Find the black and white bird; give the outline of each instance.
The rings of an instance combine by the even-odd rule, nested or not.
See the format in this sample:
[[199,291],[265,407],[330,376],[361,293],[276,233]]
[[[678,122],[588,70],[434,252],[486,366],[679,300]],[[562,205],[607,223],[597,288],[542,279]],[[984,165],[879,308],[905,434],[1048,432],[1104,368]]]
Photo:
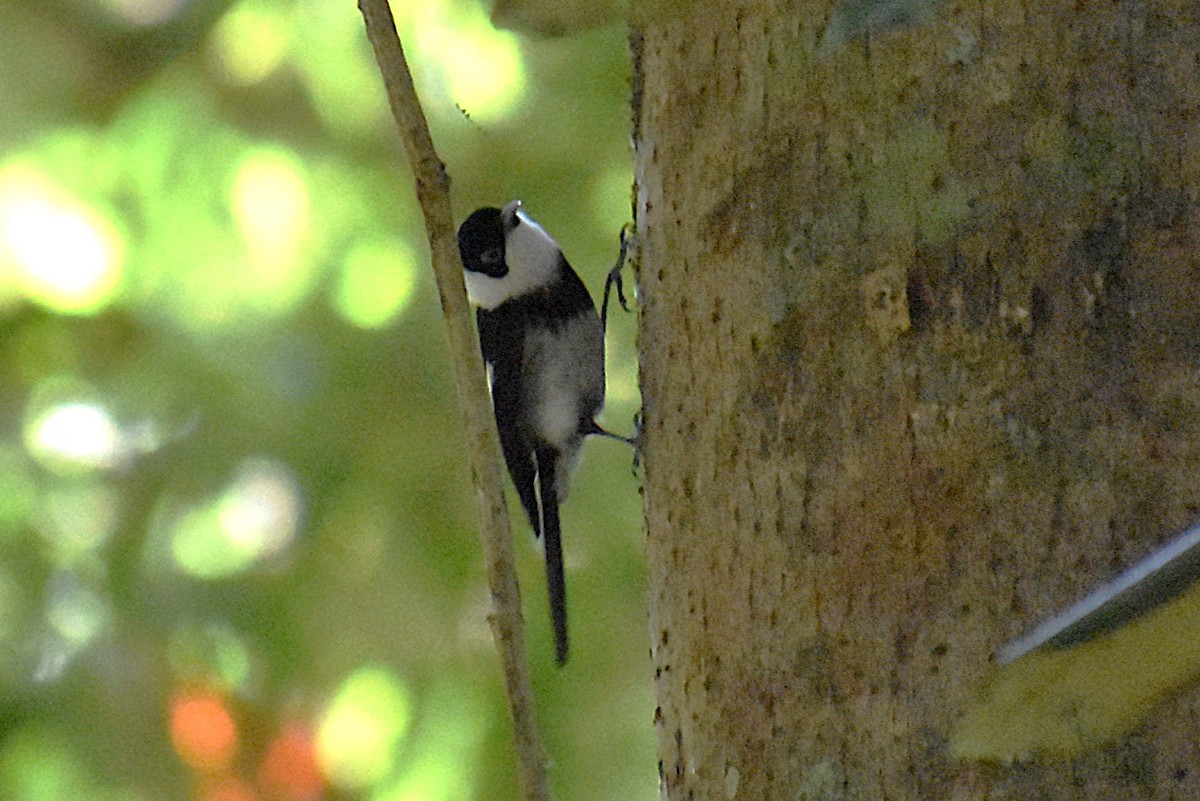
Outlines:
[[482,353],[488,370],[494,409],[504,460],[534,533],[543,546],[557,661],[563,665],[568,653],[566,603],[559,507],[567,498],[569,478],[585,437],[596,433],[611,436],[594,421],[603,406],[605,391],[604,330],[590,294],[563,254],[557,242],[523,210],[519,200],[500,208],[488,207],[475,211],[459,228],[458,239],[469,299],[475,306]]

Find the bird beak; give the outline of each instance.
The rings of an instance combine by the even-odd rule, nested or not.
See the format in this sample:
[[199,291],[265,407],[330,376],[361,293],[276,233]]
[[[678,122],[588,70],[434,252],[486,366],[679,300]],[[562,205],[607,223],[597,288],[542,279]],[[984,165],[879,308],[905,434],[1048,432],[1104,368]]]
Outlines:
[[522,202],[519,200],[513,200],[502,209],[502,222],[505,235],[516,228],[520,221],[518,216],[522,211]]

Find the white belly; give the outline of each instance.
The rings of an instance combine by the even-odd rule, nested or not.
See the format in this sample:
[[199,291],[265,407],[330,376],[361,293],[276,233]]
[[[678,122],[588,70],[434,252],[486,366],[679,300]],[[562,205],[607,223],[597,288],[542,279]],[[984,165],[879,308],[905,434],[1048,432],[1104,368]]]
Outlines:
[[599,321],[594,313],[582,315],[552,335],[549,330],[534,330],[525,342],[525,375],[530,384],[528,397],[536,399],[531,416],[531,424],[538,436],[562,451],[572,449],[580,439],[580,426],[598,413],[602,404],[604,388],[603,344]]

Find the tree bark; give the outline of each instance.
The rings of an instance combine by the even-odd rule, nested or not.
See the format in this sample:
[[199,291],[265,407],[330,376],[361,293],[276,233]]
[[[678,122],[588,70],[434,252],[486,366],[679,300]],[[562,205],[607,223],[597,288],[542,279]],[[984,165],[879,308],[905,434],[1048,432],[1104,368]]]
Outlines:
[[649,603],[662,780],[666,799],[803,799],[1200,798],[1200,723],[1194,691],[1161,706],[1136,733],[1096,753],[1005,767],[956,762],[946,750],[949,731],[983,675],[995,647],[1164,541],[1200,510],[1200,25],[1194,3],[825,2],[694,0],[636,25],[633,36]]

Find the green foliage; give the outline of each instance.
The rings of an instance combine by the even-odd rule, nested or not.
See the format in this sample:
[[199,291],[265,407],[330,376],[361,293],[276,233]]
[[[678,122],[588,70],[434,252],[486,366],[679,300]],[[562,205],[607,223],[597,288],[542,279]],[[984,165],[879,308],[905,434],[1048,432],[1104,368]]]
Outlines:
[[[418,211],[357,9],[351,0],[104,0],[18,1],[0,7],[7,43],[0,53],[0,133],[0,605],[0,799],[499,799],[516,797],[506,714],[486,621],[488,602],[475,534],[455,402]],[[556,235],[589,286],[598,291],[629,213],[628,101],[623,31],[596,31],[568,41],[528,42],[491,28],[483,8],[465,0],[393,4],[461,213],[518,197]],[[655,790],[642,590],[641,530],[628,450],[614,442],[591,443],[564,518],[575,652],[565,670],[554,669],[539,556],[516,525],[535,679],[558,795],[573,798],[652,798]],[[632,321],[624,317],[610,328],[610,428],[628,430],[636,402]]]

